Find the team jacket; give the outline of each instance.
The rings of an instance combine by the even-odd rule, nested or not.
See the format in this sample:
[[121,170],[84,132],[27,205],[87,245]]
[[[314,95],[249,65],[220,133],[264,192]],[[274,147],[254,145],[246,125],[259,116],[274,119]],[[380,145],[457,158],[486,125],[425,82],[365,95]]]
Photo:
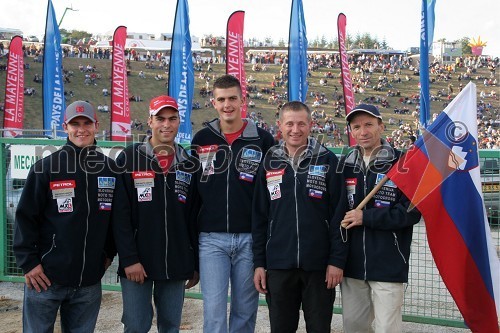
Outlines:
[[340,233],[340,222],[346,213],[346,195],[342,173],[337,173],[338,158],[314,139],[309,139],[308,148],[303,153],[295,170],[284,150],[283,145],[273,146],[266,156],[263,164],[259,170],[254,198],[252,224],[254,266],[269,269],[288,269],[299,268],[309,271],[325,270],[328,264],[344,269],[347,253],[347,245],[342,241]]
[[34,164],[30,171],[16,211],[14,243],[14,251],[18,265],[25,274],[41,263],[45,273],[52,283],[67,286],[88,286],[99,282],[103,275],[106,257],[112,259],[116,253],[112,236],[110,219],[115,182],[115,162],[96,150],[95,146],[82,149],[75,146],[69,140],[62,148]]
[[113,226],[116,244],[119,256],[119,275],[125,277],[124,268],[140,262],[143,266],[150,280],[182,280],[191,279],[197,266],[197,237],[194,227],[198,209],[195,190],[195,182],[192,173],[197,167],[196,161],[187,155],[186,151],[176,144],[176,154],[168,174],[164,175],[147,137],[145,142],[128,146],[118,157],[116,162],[121,171],[117,181],[113,215]]
[[[364,280],[387,282],[407,282],[408,278],[410,248],[412,237],[413,225],[419,222],[421,216],[417,209],[407,212],[410,202],[392,181],[388,181],[375,195],[368,203],[363,211],[363,226],[351,228],[348,233],[349,254],[343,276]],[[382,140],[382,148],[375,159],[371,161],[368,170],[364,168],[360,152],[357,148],[348,153],[343,162],[349,210],[355,208],[382,178],[402,154]]]
[[219,120],[215,119],[195,135],[192,142],[194,155],[199,159],[202,167],[197,173],[198,190],[202,200],[202,205],[198,221],[199,231],[206,232],[251,233],[251,206],[254,189],[255,179],[259,166],[269,148],[275,143],[271,134],[257,126],[250,120],[240,137],[235,140],[230,147],[219,127]]

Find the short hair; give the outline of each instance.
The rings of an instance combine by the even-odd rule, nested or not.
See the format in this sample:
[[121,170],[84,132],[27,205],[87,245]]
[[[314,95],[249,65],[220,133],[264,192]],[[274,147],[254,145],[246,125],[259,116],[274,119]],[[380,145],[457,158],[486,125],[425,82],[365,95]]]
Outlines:
[[290,111],[298,112],[299,111],[306,111],[308,120],[312,121],[311,111],[307,105],[306,104],[299,101],[291,101],[284,104],[279,111],[279,118],[282,119],[284,113]]
[[230,88],[237,87],[240,95],[241,97],[242,93],[240,82],[235,76],[227,74],[226,74],[219,77],[215,80],[213,85],[213,89],[226,89]]

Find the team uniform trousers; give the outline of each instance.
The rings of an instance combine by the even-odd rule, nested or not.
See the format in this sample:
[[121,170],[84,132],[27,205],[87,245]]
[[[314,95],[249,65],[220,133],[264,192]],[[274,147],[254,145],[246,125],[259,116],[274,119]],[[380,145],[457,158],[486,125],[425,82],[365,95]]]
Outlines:
[[319,332],[329,333],[333,310],[333,305],[335,298],[335,289],[327,289],[325,282],[325,271],[305,271],[301,269],[289,269],[285,270],[267,270],[267,284],[268,292],[266,295],[266,299],[269,309],[271,328],[271,333],[289,333],[296,332],[298,326],[301,304],[303,309],[307,332]]

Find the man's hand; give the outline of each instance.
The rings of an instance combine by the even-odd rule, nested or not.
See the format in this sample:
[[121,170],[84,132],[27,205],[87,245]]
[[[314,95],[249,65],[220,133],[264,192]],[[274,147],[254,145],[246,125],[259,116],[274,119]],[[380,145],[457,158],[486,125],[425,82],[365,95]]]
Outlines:
[[124,268],[125,272],[125,273],[128,280],[142,284],[144,283],[145,278],[147,278],[147,275],[141,263],[137,263]]
[[254,276],[254,285],[256,289],[259,293],[265,294],[267,293],[266,280],[266,272],[264,268],[262,267],[258,267],[255,269]]
[[341,226],[347,229],[349,229],[356,226],[360,226],[363,225],[363,211],[358,209],[353,209],[355,210],[351,210],[346,213],[344,218],[341,222]]
[[51,283],[47,276],[44,273],[44,272],[43,268],[41,264],[39,264],[30,271],[29,272],[25,274],[25,280],[26,284],[29,289],[35,288],[36,292],[41,292],[41,289],[46,290],[47,290]]
[[195,286],[199,281],[199,273],[196,271],[195,271],[192,278],[186,282],[185,289],[189,289]]
[[325,281],[327,284],[327,289],[332,289],[334,288],[342,282],[343,276],[343,270],[339,268],[332,265],[328,265],[327,268],[326,273],[326,277]]

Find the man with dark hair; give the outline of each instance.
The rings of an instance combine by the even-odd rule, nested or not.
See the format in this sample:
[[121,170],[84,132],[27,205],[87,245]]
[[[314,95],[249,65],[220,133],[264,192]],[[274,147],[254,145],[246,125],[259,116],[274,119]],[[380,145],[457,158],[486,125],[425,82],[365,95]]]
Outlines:
[[151,300],[153,296],[157,319],[158,332],[179,332],[180,327],[185,288],[191,288],[198,283],[197,240],[195,221],[198,212],[194,179],[192,173],[196,170],[198,163],[180,146],[174,141],[180,124],[178,104],[171,96],[162,95],[152,99],[150,103],[148,123],[152,134],[142,142],[128,146],[117,158],[117,164],[122,171],[117,180],[113,219],[113,229],[120,261],[119,272],[123,301],[123,311],[122,320],[125,332],[148,332],[152,326],[153,310]]
[[298,325],[300,308],[303,308],[307,332],[330,332],[333,307],[335,296],[335,288],[342,280],[347,253],[347,247],[341,238],[340,223],[346,211],[346,197],[342,174],[337,174],[338,159],[335,155],[313,138],[309,138],[312,125],[311,113],[307,105],[297,101],[285,103],[281,109],[278,123],[283,136],[283,143],[273,146],[265,157],[257,175],[253,206],[252,227],[254,262],[255,269],[254,278],[255,288],[261,293],[266,294],[271,325],[271,333],[296,332]]
[[[253,121],[241,118],[241,109],[245,102],[238,79],[230,75],[223,75],[215,80],[213,87],[214,98],[212,103],[220,118],[207,123],[207,126],[195,135],[192,142],[196,149],[193,153],[199,160],[202,166],[196,176],[198,190],[201,197],[202,205],[198,220],[199,242],[200,277],[204,308],[204,333],[224,333],[228,332],[239,333],[254,332],[258,302],[258,294],[252,283],[253,270],[251,224],[251,206],[254,189],[254,179],[263,157],[274,142],[271,134],[256,126]],[[227,300],[229,284],[231,285],[231,300],[229,326],[227,319]]]
[[373,332],[372,321],[376,332],[402,332],[402,310],[404,291],[404,285],[408,280],[410,248],[412,237],[413,225],[420,221],[420,213],[415,209],[408,212],[410,202],[391,180],[387,181],[362,210],[355,209],[371,190],[383,179],[385,175],[401,156],[401,152],[395,150],[381,137],[384,127],[381,114],[376,106],[368,104],[359,104],[347,115],[346,119],[357,145],[343,160],[344,173],[349,209],[342,222],[348,231],[349,254],[344,272],[344,280],[341,285],[344,329],[346,333],[357,332]]
[[115,171],[114,162],[96,149],[95,135],[98,129],[95,107],[85,101],[76,101],[68,106],[65,112],[63,127],[68,136],[66,144],[59,150],[37,162],[30,171],[16,211],[14,242],[13,248],[18,266],[23,270],[25,278],[25,287],[23,307],[23,331],[27,333],[32,332],[53,332],[57,314],[60,309],[62,332],[92,332],[95,327],[101,301],[101,279],[116,253],[112,236],[110,219],[115,183]]

